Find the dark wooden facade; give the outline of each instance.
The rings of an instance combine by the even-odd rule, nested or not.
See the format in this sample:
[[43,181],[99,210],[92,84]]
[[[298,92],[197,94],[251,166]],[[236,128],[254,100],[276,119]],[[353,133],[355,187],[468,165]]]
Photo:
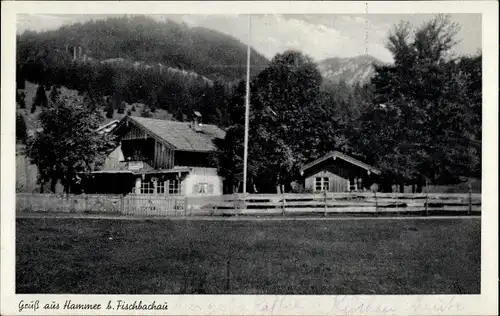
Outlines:
[[[125,159],[137,160],[141,160],[146,162],[154,168],[159,170],[164,169],[170,169],[174,167],[175,163],[175,150],[164,142],[162,142],[148,134],[148,133],[137,126],[133,125],[128,128],[121,138],[121,145],[124,152]],[[140,152],[138,157],[133,157],[133,152],[139,150]]]
[[356,164],[346,160],[337,157],[333,157],[325,160],[320,160],[316,163],[311,164],[302,171],[305,182],[306,189],[315,192],[338,192],[369,191],[378,190],[378,170],[365,167],[365,164]]

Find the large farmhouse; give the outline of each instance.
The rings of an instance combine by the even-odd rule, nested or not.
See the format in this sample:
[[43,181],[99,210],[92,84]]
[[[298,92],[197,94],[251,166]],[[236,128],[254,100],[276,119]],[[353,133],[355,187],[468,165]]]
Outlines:
[[216,150],[213,140],[225,138],[225,132],[216,126],[201,124],[201,115],[195,111],[195,119],[191,122],[181,122],[126,116],[110,131],[118,137],[119,143],[118,147],[108,155],[104,164],[100,170],[92,172],[84,181],[84,192],[89,193],[103,193],[175,195],[222,195],[222,179],[218,175],[209,158],[210,153]]
[[334,151],[302,167],[300,171],[305,180],[305,187],[314,192],[351,192],[371,190],[377,189],[377,179],[380,174],[379,170],[367,164],[352,157],[337,151]]

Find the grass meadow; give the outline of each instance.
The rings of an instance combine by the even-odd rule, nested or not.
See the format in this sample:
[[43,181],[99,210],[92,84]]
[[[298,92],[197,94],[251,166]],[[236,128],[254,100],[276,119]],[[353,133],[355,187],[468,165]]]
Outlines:
[[20,218],[16,220],[16,293],[150,294],[376,294],[480,294],[480,218],[434,219],[405,219],[277,221],[139,220]]

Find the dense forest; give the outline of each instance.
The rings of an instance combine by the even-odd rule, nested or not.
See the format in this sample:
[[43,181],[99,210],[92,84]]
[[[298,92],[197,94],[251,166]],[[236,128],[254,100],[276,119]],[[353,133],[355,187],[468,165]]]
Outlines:
[[[260,192],[274,192],[277,186],[284,185],[289,190],[292,182],[300,179],[299,170],[300,166],[333,150],[339,150],[379,167],[387,183],[414,184],[421,189],[424,183],[447,184],[481,176],[481,55],[452,57],[448,53],[453,46],[456,26],[447,17],[439,16],[415,30],[408,24],[397,25],[388,38],[388,49],[392,52],[395,62],[389,65],[374,64],[374,76],[368,83],[351,85],[341,81],[324,80],[315,61],[299,51],[289,51],[278,54],[270,61],[254,52],[252,62],[251,97],[248,186]],[[211,157],[225,179],[229,191],[241,187],[242,171],[245,84],[244,80],[245,47],[235,40],[211,30],[191,28],[171,22],[161,23],[143,17],[119,18],[64,27],[56,31],[40,33],[24,33],[18,37],[17,78],[18,89],[22,89],[26,80],[39,84],[30,112],[35,112],[37,106],[47,110],[56,104],[63,105],[58,92],[61,86],[78,91],[87,107],[112,119],[115,111],[123,113],[125,103],[145,103],[142,116],[149,116],[158,109],[166,110],[177,120],[188,120],[194,109],[202,112],[204,123],[214,123],[228,130],[226,138],[218,144],[219,150]],[[27,103],[23,94],[18,92],[16,99],[20,108]],[[27,145],[32,151],[36,142],[32,139]],[[97,153],[85,153],[86,157],[98,157]],[[83,53],[71,47],[84,47]],[[51,179],[51,174],[44,174],[45,179]],[[23,130],[17,132],[25,138]],[[45,170],[52,168],[49,162]]]
[[[227,99],[237,81],[244,77],[246,64],[246,46],[232,37],[205,28],[192,28],[170,21],[158,22],[142,16],[115,18],[62,27],[58,30],[39,33],[27,32],[17,36],[17,66],[16,81],[19,89],[23,89],[24,81],[36,82],[49,90],[53,87],[63,86],[91,96],[94,103],[109,114],[109,109],[122,110],[122,102],[147,104],[153,113],[157,107],[171,112],[177,120],[185,119],[195,106],[204,115],[206,122],[225,124],[224,112],[227,113],[223,100]],[[261,55],[253,50],[251,57],[252,71],[256,73],[269,62]]]

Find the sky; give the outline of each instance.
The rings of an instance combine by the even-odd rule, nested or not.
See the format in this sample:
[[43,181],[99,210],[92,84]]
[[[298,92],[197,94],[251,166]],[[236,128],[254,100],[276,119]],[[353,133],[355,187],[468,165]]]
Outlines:
[[[384,62],[392,62],[392,56],[386,48],[387,36],[392,28],[401,21],[407,21],[416,27],[433,18],[431,14],[359,14],[355,15],[339,14],[306,14],[294,15],[271,14],[267,15],[252,15],[251,22],[251,46],[269,59],[276,54],[289,49],[297,49],[307,54],[317,61],[332,57],[351,57],[368,54]],[[247,15],[194,15],[150,15],[157,20],[169,19],[189,25],[210,28],[235,37],[244,43],[248,42],[249,19]],[[460,24],[460,30],[457,35],[459,42],[453,49],[454,55],[474,54],[481,50],[481,14],[450,14],[451,21]],[[20,33],[28,29],[38,31],[55,29],[61,26],[89,20],[106,18],[111,15],[69,15],[23,14],[17,16],[17,32]]]

